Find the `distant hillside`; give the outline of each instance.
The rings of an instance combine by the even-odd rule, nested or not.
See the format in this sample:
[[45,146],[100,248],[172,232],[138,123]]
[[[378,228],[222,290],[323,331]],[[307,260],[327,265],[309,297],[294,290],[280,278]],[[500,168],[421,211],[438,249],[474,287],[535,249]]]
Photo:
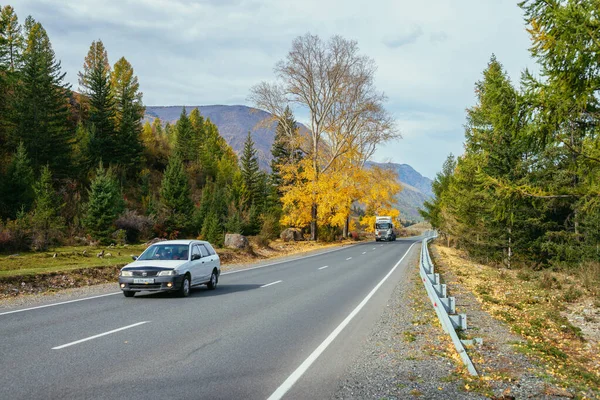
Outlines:
[[[258,153],[260,168],[268,170],[272,158],[270,152],[274,137],[276,123],[272,122],[265,125],[260,123],[271,117],[269,113],[250,107],[239,105],[231,106],[217,105],[209,106],[185,106],[188,114],[196,107],[202,116],[211,120],[218,128],[220,133],[239,156],[242,152],[247,133],[250,131]],[[146,106],[146,119],[151,120],[157,117],[164,122],[174,123],[179,119],[183,106]]]
[[[189,114],[194,108],[198,108],[202,116],[211,120],[218,128],[220,133],[232,147],[238,155],[242,152],[245,139],[248,131],[250,131],[258,153],[260,167],[264,170],[269,170],[271,158],[271,147],[274,139],[276,123],[272,122],[265,124],[264,121],[268,121],[270,117],[269,113],[253,108],[241,105],[228,106],[224,105],[212,105],[208,106],[186,106],[186,110]],[[432,181],[428,178],[424,177],[407,164],[400,164],[390,163],[384,164],[372,162],[368,164],[394,169],[404,187],[397,200],[397,205],[405,219],[422,220],[417,210],[422,207],[423,202],[433,196],[431,185]],[[145,120],[152,120],[157,117],[164,122],[175,123],[181,114],[182,106],[147,106]]]
[[381,163],[370,162],[369,165],[373,165],[394,170],[397,173],[399,181],[403,184],[403,189],[398,196],[396,204],[401,213],[401,217],[411,220],[423,220],[418,211],[423,205],[424,201],[428,200],[434,197],[431,186],[432,180],[423,176],[407,164]]

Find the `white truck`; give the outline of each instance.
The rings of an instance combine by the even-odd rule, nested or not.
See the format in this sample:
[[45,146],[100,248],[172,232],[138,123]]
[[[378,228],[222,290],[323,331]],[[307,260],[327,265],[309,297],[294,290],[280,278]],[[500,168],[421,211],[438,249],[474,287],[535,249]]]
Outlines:
[[386,240],[387,241],[396,241],[396,234],[394,230],[393,219],[389,216],[376,216],[375,227],[375,235],[376,241]]

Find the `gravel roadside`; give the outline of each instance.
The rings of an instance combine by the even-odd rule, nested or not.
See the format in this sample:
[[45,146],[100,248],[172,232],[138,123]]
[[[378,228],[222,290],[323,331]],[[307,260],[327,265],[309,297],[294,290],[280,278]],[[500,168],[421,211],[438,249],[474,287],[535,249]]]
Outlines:
[[537,361],[515,350],[513,343],[520,341],[520,337],[511,333],[507,326],[484,311],[475,297],[457,281],[455,276],[434,251],[432,256],[448,287],[449,294],[456,297],[458,312],[468,314],[468,329],[463,336],[483,338],[483,344],[475,347],[469,346],[467,350],[481,377],[472,377],[468,375],[449,338],[443,331],[419,277],[418,255],[411,260],[409,278],[398,283],[381,318],[374,327],[360,354],[347,371],[332,399],[400,399],[421,397],[428,399],[547,399],[572,398],[573,394],[549,384],[544,376],[544,368]]
[[419,397],[430,399],[477,399],[486,397],[479,394],[466,392],[462,380],[455,373],[457,367],[453,358],[454,349],[450,338],[444,334],[418,275],[418,261],[419,252],[414,252],[410,260],[408,278],[398,283],[379,321],[373,328],[358,357],[353,361],[333,398],[338,399],[401,399]]

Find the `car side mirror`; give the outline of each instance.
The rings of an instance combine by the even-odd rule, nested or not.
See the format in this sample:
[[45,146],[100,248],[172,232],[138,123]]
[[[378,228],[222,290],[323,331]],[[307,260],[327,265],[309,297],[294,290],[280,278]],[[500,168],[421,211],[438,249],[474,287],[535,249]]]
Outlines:
[[193,254],[191,259],[192,261],[197,260],[201,258],[201,255],[197,254]]
[[138,256],[133,255],[131,256],[134,261],[136,261],[138,258]]

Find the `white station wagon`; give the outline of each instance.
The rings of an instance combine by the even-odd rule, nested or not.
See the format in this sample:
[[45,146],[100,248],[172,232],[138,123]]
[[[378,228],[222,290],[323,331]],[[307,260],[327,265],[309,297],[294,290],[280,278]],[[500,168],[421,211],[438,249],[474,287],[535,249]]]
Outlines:
[[191,240],[171,240],[156,243],[150,246],[138,257],[133,256],[135,261],[122,268],[119,275],[119,285],[125,297],[133,297],[136,292],[147,291],[175,291],[184,297],[189,295],[191,286],[207,285],[209,289],[216,289],[220,274],[220,259],[211,244],[205,241]]

